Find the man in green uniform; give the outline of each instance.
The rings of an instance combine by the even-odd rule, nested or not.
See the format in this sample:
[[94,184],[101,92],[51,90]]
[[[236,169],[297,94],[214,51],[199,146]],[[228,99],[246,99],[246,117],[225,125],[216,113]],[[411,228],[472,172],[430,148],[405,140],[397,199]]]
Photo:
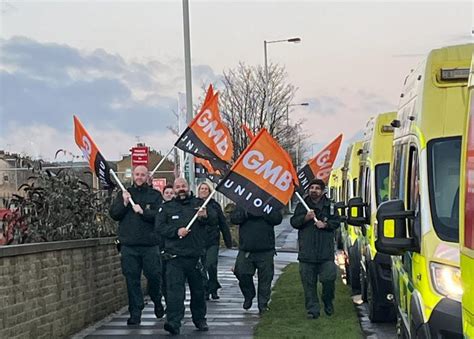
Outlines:
[[[141,278],[142,270],[148,281],[150,299],[154,302],[154,310],[157,318],[162,318],[164,314],[161,298],[160,286],[161,282],[161,266],[159,244],[159,238],[156,233],[154,227],[155,216],[162,201],[161,193],[153,189],[147,184],[148,176],[148,169],[144,166],[137,166],[133,172],[133,186],[116,198],[111,207],[110,214],[114,220],[119,221],[118,236],[121,247],[121,260],[122,272],[126,279],[130,317],[127,321],[127,325],[138,325],[141,321],[141,314],[144,307],[144,303],[141,285]],[[130,196],[136,204],[133,208],[130,203]]]
[[334,232],[340,225],[340,221],[333,204],[324,193],[325,183],[319,179],[314,179],[310,184],[308,190],[308,195],[305,199],[306,203],[311,210],[307,211],[303,204],[299,203],[296,208],[293,216],[290,221],[292,226],[298,230],[298,238],[299,250],[298,257],[300,274],[305,296],[305,305],[309,319],[317,319],[320,315],[320,307],[317,292],[317,288],[318,276],[322,286],[322,298],[325,313],[330,317],[334,312],[333,302],[335,287],[335,282],[337,275],[337,268],[334,262]]
[[260,315],[268,309],[268,304],[271,292],[271,283],[273,278],[274,272],[275,238],[274,227],[282,222],[282,214],[278,211],[273,211],[263,216],[255,216],[247,212],[239,207],[237,207],[231,215],[231,222],[235,224],[239,225],[239,250],[235,265],[234,272],[239,281],[239,286],[244,297],[243,309],[247,310],[251,308],[253,300],[256,294],[253,278],[256,270],[258,275],[258,306]]
[[[175,198],[161,206],[156,217],[156,227],[164,239],[166,255],[170,258],[166,263],[167,295],[167,315],[164,329],[174,335],[179,334],[182,320],[185,312],[184,302],[185,298],[185,283],[188,282],[191,295],[190,305],[193,323],[199,331],[207,331],[205,291],[203,284],[199,259],[204,249],[205,225],[212,225],[217,226],[218,221],[216,212],[212,209],[199,209],[204,202],[200,199],[195,197],[190,193],[187,181],[182,178],[177,178],[174,183]],[[189,230],[185,228],[197,212],[199,216]]]

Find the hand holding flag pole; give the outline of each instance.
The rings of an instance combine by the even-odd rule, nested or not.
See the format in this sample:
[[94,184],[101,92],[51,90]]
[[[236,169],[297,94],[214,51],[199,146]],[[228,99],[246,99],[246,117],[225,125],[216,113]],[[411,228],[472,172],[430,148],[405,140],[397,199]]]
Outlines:
[[[115,172],[111,169],[110,168],[110,173],[117,183],[122,191],[125,192],[127,191],[119,179]],[[134,206],[136,205],[131,196],[129,199],[129,200],[132,206]]]
[[[307,204],[297,190],[296,192],[295,190],[295,193],[298,198],[302,204],[308,212],[311,210]],[[315,216],[313,221],[318,222],[318,220]]]
[[[186,227],[186,230],[189,231],[189,230],[198,217],[199,212],[203,210],[207,205],[210,201],[211,199],[217,191],[215,190],[213,190],[203,204],[198,210]],[[180,238],[182,238],[181,236]]]

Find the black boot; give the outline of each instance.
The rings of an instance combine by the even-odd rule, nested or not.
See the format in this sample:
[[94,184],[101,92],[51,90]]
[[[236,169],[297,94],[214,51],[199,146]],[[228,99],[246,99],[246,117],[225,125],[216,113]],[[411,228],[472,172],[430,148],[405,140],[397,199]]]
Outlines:
[[141,316],[139,315],[131,315],[129,319],[128,317],[127,324],[127,325],[131,326],[135,325],[139,325],[141,322]]
[[243,304],[243,308],[246,310],[250,309],[252,305],[252,299],[245,299]]
[[180,331],[179,328],[176,328],[174,327],[170,324],[166,322],[164,325],[164,330],[168,332],[172,335],[179,335]]
[[207,320],[203,320],[196,322],[195,325],[199,332],[200,331],[208,331],[209,329],[208,325],[206,321]]
[[154,309],[154,313],[157,319],[162,319],[165,313],[165,312],[163,307],[160,302],[159,304],[155,304]]

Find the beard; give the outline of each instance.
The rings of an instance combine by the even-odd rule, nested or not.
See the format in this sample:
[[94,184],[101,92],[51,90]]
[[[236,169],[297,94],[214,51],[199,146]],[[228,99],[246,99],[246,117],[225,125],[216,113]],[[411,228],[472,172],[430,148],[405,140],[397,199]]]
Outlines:
[[179,197],[181,199],[185,199],[187,195],[187,192],[184,190],[179,190],[177,193],[177,197]]

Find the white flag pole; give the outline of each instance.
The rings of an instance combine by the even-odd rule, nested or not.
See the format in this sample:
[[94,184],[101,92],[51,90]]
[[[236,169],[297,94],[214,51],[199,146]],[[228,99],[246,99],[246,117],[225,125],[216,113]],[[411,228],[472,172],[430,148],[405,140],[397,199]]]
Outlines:
[[[127,191],[119,179],[115,172],[111,169],[110,168],[110,173],[113,177],[119,186],[122,191],[125,192]],[[129,202],[130,200],[131,205],[134,206],[136,205],[132,198],[130,196]]]
[[186,227],[186,230],[189,230],[191,226],[195,221],[198,217],[198,212],[203,210],[209,202],[213,196],[217,191],[215,190],[213,190],[203,204],[199,209],[191,220]]
[[[310,209],[306,202],[304,200],[301,196],[298,191],[295,191],[295,193],[298,198],[303,205],[307,211],[310,211]],[[316,223],[318,220],[315,216],[314,219]]]
[[154,174],[158,169],[164,162],[166,159],[171,153],[174,149],[175,146],[173,146],[170,150],[160,161],[150,173],[149,176],[152,177],[153,177]]

